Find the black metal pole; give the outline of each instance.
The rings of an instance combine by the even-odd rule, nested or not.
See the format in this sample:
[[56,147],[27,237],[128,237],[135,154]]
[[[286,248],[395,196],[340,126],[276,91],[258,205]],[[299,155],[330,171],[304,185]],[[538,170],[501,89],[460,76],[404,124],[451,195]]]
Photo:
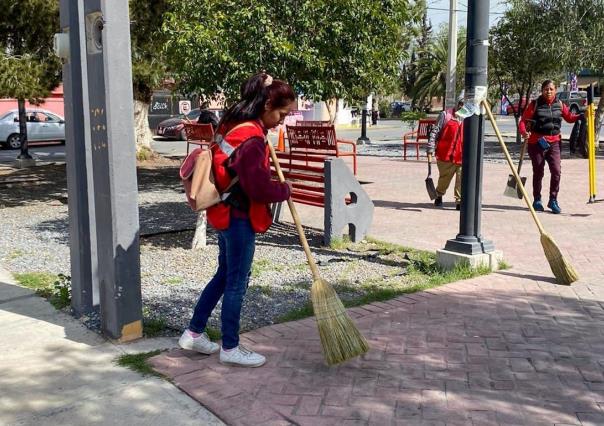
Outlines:
[[27,123],[26,108],[24,99],[18,99],[18,106],[19,126],[21,142],[20,153],[16,159],[26,159],[28,160],[32,158],[28,151]]
[[[462,164],[462,195],[460,217],[460,230],[455,239],[448,240],[445,246],[445,250],[471,255],[490,252],[494,250],[492,242],[485,240],[481,235],[481,205],[483,158],[484,116],[475,114],[465,119],[463,136],[464,140]],[[481,107],[480,103],[486,94],[488,83],[487,78],[488,56],[489,12],[489,0],[469,0],[467,16],[467,47],[465,85],[465,95],[466,107],[474,106],[480,111]]]
[[368,112],[366,107],[365,106],[362,110],[361,132],[361,136],[357,139],[357,143],[360,144],[366,144],[370,143],[370,139],[368,138],[366,133],[367,129],[367,118]]

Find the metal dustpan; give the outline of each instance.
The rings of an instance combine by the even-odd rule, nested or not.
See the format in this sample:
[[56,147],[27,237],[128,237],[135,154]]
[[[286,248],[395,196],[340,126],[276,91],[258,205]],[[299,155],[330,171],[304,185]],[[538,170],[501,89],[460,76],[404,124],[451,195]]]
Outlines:
[[431,200],[433,200],[437,198],[437,194],[435,186],[433,180],[431,176],[431,163],[432,162],[428,161],[428,175],[426,179],[425,180],[426,189]]
[[[517,186],[517,181],[514,176],[510,174],[507,181],[506,187],[504,191],[504,195],[513,198],[522,199],[523,197],[521,189]],[[519,176],[520,174],[523,162],[523,159],[526,148],[527,141],[525,140],[521,146],[520,155],[517,172]],[[527,177],[520,177],[523,187],[526,183]]]

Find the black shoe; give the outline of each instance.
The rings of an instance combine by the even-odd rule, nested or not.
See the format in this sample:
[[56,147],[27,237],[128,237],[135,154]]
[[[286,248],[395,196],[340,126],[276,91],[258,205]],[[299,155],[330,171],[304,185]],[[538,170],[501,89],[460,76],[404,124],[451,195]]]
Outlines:
[[442,196],[437,196],[434,201],[434,205],[437,207],[441,207],[443,203]]
[[460,211],[461,205],[460,203],[456,203],[456,207],[455,207],[457,211]]

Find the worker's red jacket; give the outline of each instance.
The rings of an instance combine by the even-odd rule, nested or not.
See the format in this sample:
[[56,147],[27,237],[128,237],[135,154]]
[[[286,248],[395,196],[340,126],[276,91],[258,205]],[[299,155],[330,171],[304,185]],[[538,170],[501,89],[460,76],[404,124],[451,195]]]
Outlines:
[[269,149],[266,143],[266,130],[259,121],[249,121],[254,125],[238,127],[229,133],[236,125],[218,129],[219,134],[227,135],[225,139],[232,147],[236,148],[230,159],[215,143],[211,146],[213,157],[213,170],[217,188],[222,192],[227,188],[235,175],[239,177],[238,184],[243,193],[236,194],[244,204],[249,204],[247,211],[232,207],[229,203],[222,202],[207,209],[207,219],[211,226],[218,230],[223,230],[229,227],[231,217],[244,218],[249,218],[253,230],[260,233],[265,232],[272,225],[272,219],[269,208],[269,203],[285,201],[290,197],[290,190],[287,184],[276,181],[271,178]]

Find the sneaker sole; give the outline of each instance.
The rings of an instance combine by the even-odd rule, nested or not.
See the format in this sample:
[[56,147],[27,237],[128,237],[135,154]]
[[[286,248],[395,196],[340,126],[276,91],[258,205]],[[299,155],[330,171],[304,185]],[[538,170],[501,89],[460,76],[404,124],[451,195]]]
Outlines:
[[266,359],[260,363],[254,364],[243,364],[232,362],[220,360],[218,362],[224,365],[239,367],[246,368],[256,368],[262,366],[266,363]]
[[215,350],[211,351],[203,351],[196,349],[192,348],[194,347],[189,347],[186,345],[181,344],[180,340],[178,343],[180,348],[184,350],[192,351],[198,353],[209,355],[213,354],[219,351],[220,350],[220,346],[218,346]]

